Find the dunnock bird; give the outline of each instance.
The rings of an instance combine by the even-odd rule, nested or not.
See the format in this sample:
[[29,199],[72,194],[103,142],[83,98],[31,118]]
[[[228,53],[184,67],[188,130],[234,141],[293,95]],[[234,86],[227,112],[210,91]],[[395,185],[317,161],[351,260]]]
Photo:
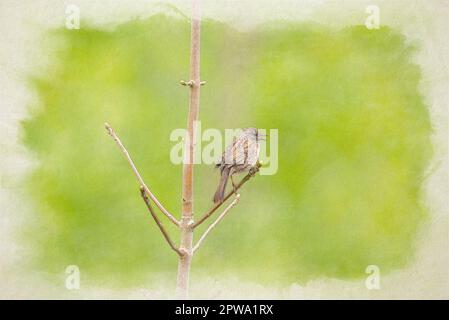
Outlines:
[[235,191],[235,185],[233,179],[233,174],[243,172],[249,171],[256,166],[259,158],[261,137],[263,137],[256,128],[251,127],[249,128],[242,129],[242,131],[225,150],[221,158],[220,162],[216,164],[216,168],[220,168],[221,174],[221,178],[216,192],[214,196],[214,203],[223,202],[224,194],[228,179],[230,177]]

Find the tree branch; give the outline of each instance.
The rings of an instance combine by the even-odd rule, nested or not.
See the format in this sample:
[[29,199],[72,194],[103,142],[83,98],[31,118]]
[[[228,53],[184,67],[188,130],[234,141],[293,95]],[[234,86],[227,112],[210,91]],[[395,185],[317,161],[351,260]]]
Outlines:
[[213,228],[215,228],[218,224],[225,216],[238,202],[240,198],[240,194],[237,194],[235,199],[231,202],[213,223],[211,224],[200,238],[194,247],[193,246],[192,252],[195,253],[198,249],[203,241]]
[[141,195],[148,209],[154,220],[158,226],[169,246],[180,256],[184,255],[183,254],[176,246],[171,239],[168,233],[165,229],[162,223],[155,213],[152,207],[146,192],[145,188],[142,186],[140,189]]
[[144,189],[146,193],[149,197],[162,212],[165,216],[177,226],[179,227],[180,223],[173,215],[168,212],[165,208],[157,199],[147,186],[143,180],[136,167],[128,152],[115,132],[111,126],[107,123],[105,123],[105,127],[108,132],[117,144],[125,156],[131,167],[136,177],[140,184]]
[[[234,190],[232,190],[224,197],[222,202],[217,203],[197,221],[190,227],[193,229],[195,228],[204,222],[207,219],[225,202],[234,194]],[[249,179],[255,175],[255,174],[259,169],[261,165],[259,162],[254,169],[254,170],[249,172],[239,183],[236,187],[235,190],[236,191],[242,187]]]
[[182,175],[182,215],[180,223],[180,249],[188,253],[179,259],[177,279],[177,298],[183,300],[188,298],[189,277],[191,264],[191,255],[193,240],[193,231],[190,227],[193,222],[194,188],[194,162],[196,139],[196,128],[195,123],[199,118],[200,96],[201,81],[200,74],[200,49],[201,27],[201,19],[200,0],[192,0],[190,55],[190,70],[189,81],[185,84],[189,86],[189,107],[187,123],[187,136],[184,142],[184,157]]

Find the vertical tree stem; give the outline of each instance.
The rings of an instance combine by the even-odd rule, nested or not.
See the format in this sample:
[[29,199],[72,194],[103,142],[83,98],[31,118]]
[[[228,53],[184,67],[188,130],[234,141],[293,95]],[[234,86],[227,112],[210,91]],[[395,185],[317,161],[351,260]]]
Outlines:
[[201,85],[200,72],[200,26],[201,22],[200,11],[200,0],[192,0],[191,37],[190,66],[190,81],[193,81],[190,86],[190,90],[189,109],[187,127],[187,136],[185,140],[182,191],[182,217],[180,227],[181,232],[180,247],[182,254],[179,259],[177,281],[177,297],[180,299],[188,299],[189,277],[192,254],[193,230],[191,226],[193,223],[193,175],[194,149],[196,144],[195,137],[196,136],[194,123],[198,119],[200,99],[200,89]]

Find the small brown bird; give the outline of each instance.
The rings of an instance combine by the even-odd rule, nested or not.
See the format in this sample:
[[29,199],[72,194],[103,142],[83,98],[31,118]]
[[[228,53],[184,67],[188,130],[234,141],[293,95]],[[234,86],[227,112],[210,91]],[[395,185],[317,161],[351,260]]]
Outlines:
[[242,131],[225,150],[221,158],[220,162],[216,164],[216,168],[220,168],[221,174],[221,178],[216,192],[214,196],[214,203],[222,202],[223,200],[227,182],[230,176],[234,189],[236,187],[233,180],[233,174],[242,172],[249,171],[257,165],[260,152],[260,142],[262,139],[263,135],[259,133],[258,129],[251,127],[249,128],[242,129]]

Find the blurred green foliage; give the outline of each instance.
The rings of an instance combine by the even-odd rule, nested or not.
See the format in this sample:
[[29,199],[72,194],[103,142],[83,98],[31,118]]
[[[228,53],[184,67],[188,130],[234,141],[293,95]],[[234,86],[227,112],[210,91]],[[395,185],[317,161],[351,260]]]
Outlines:
[[[202,31],[202,77],[209,83],[203,88],[200,115],[203,129],[215,127],[220,129],[253,126],[279,129],[279,172],[273,176],[258,176],[243,187],[241,202],[207,240],[193,260],[193,278],[231,274],[262,282],[303,282],[321,276],[344,278],[363,277],[367,265],[377,264],[383,272],[402,267],[413,254],[414,238],[426,214],[421,195],[423,172],[431,155],[429,114],[418,91],[420,71],[411,61],[414,49],[401,35],[387,28],[371,31],[359,25],[338,31],[312,25],[279,23],[243,33],[215,21],[204,21]],[[31,82],[40,99],[30,109],[30,118],[23,123],[24,141],[40,162],[26,183],[36,207],[36,217],[28,225],[25,238],[33,252],[33,265],[50,274],[61,274],[67,265],[76,264],[81,268],[84,278],[93,283],[136,285],[163,274],[174,281],[177,261],[175,254],[168,248],[141,200],[135,179],[122,155],[103,128],[103,121],[109,121],[121,137],[150,186],[165,206],[180,216],[181,166],[170,163],[169,152],[174,143],[168,140],[171,130],[185,127],[188,103],[188,90],[178,85],[178,80],[187,78],[189,58],[189,21],[158,15],[145,20],[132,21],[108,31],[83,26],[80,30],[57,30],[49,34],[56,51],[54,64]],[[199,215],[208,208],[219,176],[211,166],[197,165],[195,214]],[[169,229],[177,240],[175,229]]]

